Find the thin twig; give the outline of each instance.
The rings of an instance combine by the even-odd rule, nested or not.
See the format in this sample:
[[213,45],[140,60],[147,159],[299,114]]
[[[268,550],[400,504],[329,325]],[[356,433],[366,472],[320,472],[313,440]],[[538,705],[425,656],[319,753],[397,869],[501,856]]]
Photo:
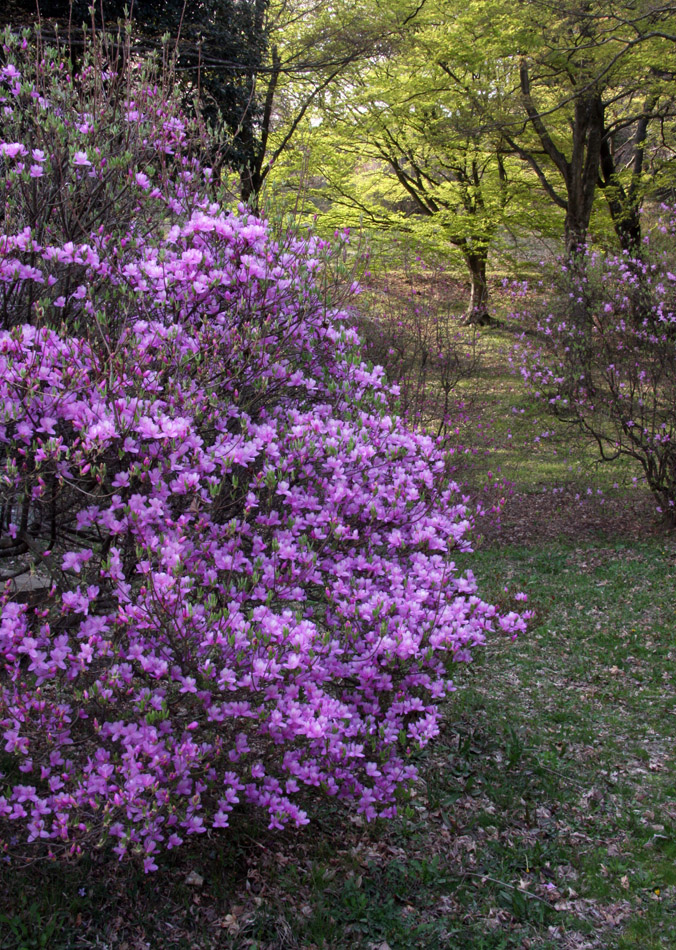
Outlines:
[[538,767],[543,770],[551,773],[558,776],[568,782],[581,788],[585,788],[586,784],[572,778],[557,770],[539,763],[538,762]]
[[556,907],[543,898],[521,887],[504,882],[485,874],[477,872],[464,872],[466,876],[480,879],[482,881],[488,881],[495,884],[520,893],[543,904],[551,910],[556,910]]

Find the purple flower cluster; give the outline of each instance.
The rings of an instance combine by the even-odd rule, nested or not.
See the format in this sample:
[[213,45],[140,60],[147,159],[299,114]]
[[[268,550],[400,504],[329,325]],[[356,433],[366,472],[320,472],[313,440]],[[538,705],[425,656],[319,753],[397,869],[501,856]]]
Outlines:
[[[140,203],[164,202],[162,226],[141,234],[132,221],[120,235],[97,227],[79,240],[66,239],[50,216],[41,234],[22,217],[8,188],[5,234],[0,237],[0,278],[4,283],[5,318],[0,335],[0,488],[2,552],[20,566],[5,576],[0,618],[0,838],[8,852],[42,844],[55,856],[112,843],[118,856],[139,855],[150,872],[160,851],[177,847],[188,837],[227,827],[237,803],[253,803],[266,813],[271,828],[306,824],[308,795],[317,791],[354,804],[368,818],[395,815],[398,790],[416,776],[407,756],[439,733],[440,703],[452,691],[451,669],[496,629],[514,635],[525,627],[522,615],[499,613],[479,598],[473,576],[456,571],[452,552],[466,549],[470,515],[435,440],[409,430],[393,411],[383,371],[362,361],[358,335],[326,301],[321,286],[331,248],[315,238],[277,237],[267,223],[240,209],[229,213],[199,194],[200,167],[183,161],[176,139],[172,182],[156,196],[140,168],[127,177]],[[82,150],[76,135],[68,163],[75,195],[89,195],[90,173],[115,158]],[[43,202],[54,182],[54,156],[39,155],[44,177],[13,167],[26,155],[5,142],[5,177],[26,175]],[[88,136],[97,119],[80,114],[70,122]],[[179,120],[161,119],[174,136]],[[5,71],[4,83],[20,83]]]

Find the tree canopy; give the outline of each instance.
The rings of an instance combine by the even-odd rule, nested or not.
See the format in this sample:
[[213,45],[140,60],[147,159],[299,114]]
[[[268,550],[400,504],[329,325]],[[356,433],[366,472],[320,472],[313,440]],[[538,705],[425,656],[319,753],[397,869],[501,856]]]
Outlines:
[[[486,270],[489,256],[506,234],[561,232],[566,253],[573,256],[593,231],[633,254],[642,242],[641,211],[645,197],[667,193],[673,181],[674,71],[668,66],[676,41],[676,3],[653,0],[535,0],[510,6],[496,0],[398,0],[385,6],[378,0],[330,3],[297,0],[140,0],[132,5],[138,47],[156,44],[168,33],[177,52],[177,70],[188,95],[200,98],[202,112],[225,132],[211,164],[238,172],[241,196],[255,208],[269,183],[298,206],[297,190],[307,190],[307,211],[320,214],[327,227],[355,223],[402,230],[462,258],[471,278],[470,314],[481,322],[488,315]],[[72,25],[88,14],[86,0],[40,0],[40,14]],[[122,0],[102,0],[94,14],[112,22],[124,13]],[[15,0],[4,17],[29,16],[33,0]]]

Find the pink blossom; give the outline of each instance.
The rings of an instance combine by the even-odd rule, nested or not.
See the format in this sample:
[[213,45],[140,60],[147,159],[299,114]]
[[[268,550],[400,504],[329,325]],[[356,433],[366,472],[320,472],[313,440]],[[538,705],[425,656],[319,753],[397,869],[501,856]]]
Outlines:
[[82,567],[93,555],[92,549],[85,549],[77,552],[72,551],[64,554],[61,565],[63,570],[72,570],[79,574]]
[[15,158],[18,156],[23,156],[27,155],[27,149],[23,144],[18,142],[10,143],[2,142],[0,145],[0,153],[8,158]]

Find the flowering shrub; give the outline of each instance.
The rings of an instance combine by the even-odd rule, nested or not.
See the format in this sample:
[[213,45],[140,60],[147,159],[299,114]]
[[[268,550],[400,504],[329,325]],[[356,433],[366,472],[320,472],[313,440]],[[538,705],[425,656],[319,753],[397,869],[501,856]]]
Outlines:
[[[329,247],[316,239],[275,238],[266,223],[239,210],[228,213],[200,196],[201,168],[182,154],[181,120],[161,108],[150,121],[146,140],[175,153],[161,188],[149,186],[150,168],[119,171],[137,210],[111,230],[97,226],[94,209],[74,237],[64,224],[56,183],[75,207],[117,165],[119,140],[91,152],[72,131],[81,118],[76,96],[60,105],[67,140],[59,157],[34,141],[5,141],[5,233],[0,240],[5,325],[0,334],[0,520],[5,571],[0,631],[0,833],[9,852],[43,844],[53,856],[113,843],[117,855],[141,854],[146,871],[154,871],[158,852],[227,825],[238,801],[260,806],[273,828],[308,822],[306,798],[312,789],[353,803],[368,818],[394,815],[398,790],[416,775],[406,756],[439,732],[440,702],[450,693],[452,663],[467,660],[489,630],[521,631],[524,618],[498,612],[479,598],[472,573],[457,574],[452,551],[467,549],[468,512],[434,441],[409,430],[390,411],[383,371],[363,363],[358,336],[326,303],[321,287]],[[5,66],[6,110],[30,93]],[[26,222],[27,195],[34,195],[35,218]],[[5,57],[18,52],[7,37]],[[31,176],[29,161],[45,171]]]
[[[3,141],[0,150],[0,173],[3,184],[0,206],[3,233],[3,263],[0,278],[0,324],[5,327],[35,320],[38,291],[49,290],[49,297],[60,309],[60,318],[70,324],[84,286],[81,279],[89,262],[78,256],[77,248],[96,235],[98,256],[132,255],[135,245],[162,230],[171,216],[192,211],[198,187],[210,182],[211,169],[201,168],[192,150],[199,140],[198,122],[187,118],[181,111],[170,66],[148,59],[140,64],[133,59],[127,36],[115,39],[94,36],[86,41],[79,73],[73,75],[58,48],[45,48],[27,32],[21,37],[5,31],[0,69],[0,103]],[[53,247],[49,276],[30,269],[40,264],[31,242]]]
[[[609,461],[626,456],[640,462],[647,482],[667,520],[676,520],[676,277],[670,270],[666,256],[651,256],[648,241],[641,259],[624,254],[614,257],[587,250],[575,268],[563,266],[557,309],[536,318],[539,342],[523,339],[516,351],[521,373],[532,393],[562,420],[574,424],[597,444],[601,460]],[[673,236],[675,224],[669,213],[661,223],[662,232]]]

